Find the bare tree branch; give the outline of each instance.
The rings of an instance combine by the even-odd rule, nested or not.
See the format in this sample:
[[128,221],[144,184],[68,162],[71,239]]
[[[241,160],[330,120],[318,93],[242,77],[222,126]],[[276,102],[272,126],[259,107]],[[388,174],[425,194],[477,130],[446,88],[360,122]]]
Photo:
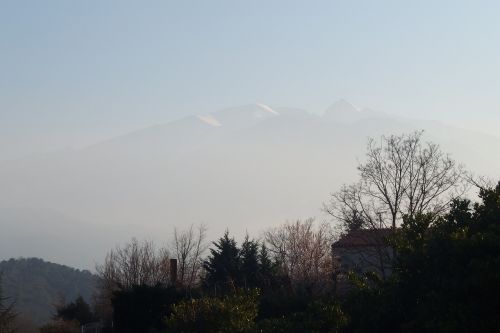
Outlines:
[[448,155],[443,153],[437,144],[422,141],[422,130],[405,135],[392,135],[387,137],[383,136],[379,143],[370,138],[367,145],[366,162],[359,165],[360,179],[358,183],[348,186],[344,185],[338,192],[332,194],[329,203],[324,205],[324,210],[336,220],[341,222],[346,230],[358,228],[382,228],[390,226],[395,229],[405,215],[412,216],[422,213],[441,213],[447,209],[452,200],[464,194],[467,189],[465,185],[466,173],[463,166],[459,165]]

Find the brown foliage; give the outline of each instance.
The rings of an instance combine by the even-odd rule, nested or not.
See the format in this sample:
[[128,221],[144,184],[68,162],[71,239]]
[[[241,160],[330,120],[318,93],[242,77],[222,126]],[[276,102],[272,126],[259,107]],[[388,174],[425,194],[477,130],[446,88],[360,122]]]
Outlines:
[[304,287],[314,290],[320,290],[328,286],[332,280],[332,266],[331,245],[333,241],[333,233],[329,224],[323,223],[316,226],[313,219],[308,219],[304,221],[297,220],[295,223],[287,223],[279,227],[269,230],[265,234],[265,240],[268,247],[274,258],[279,264],[280,269],[289,279],[293,288]]

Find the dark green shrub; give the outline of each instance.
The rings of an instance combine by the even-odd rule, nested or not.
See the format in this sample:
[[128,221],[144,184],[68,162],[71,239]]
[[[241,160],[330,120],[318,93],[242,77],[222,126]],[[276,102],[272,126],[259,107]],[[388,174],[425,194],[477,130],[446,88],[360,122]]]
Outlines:
[[167,332],[192,333],[228,333],[249,332],[254,326],[255,319],[258,311],[258,301],[259,293],[257,289],[247,291],[238,290],[234,294],[226,295],[220,298],[214,297],[207,297],[182,301],[172,307],[172,313],[166,322]]

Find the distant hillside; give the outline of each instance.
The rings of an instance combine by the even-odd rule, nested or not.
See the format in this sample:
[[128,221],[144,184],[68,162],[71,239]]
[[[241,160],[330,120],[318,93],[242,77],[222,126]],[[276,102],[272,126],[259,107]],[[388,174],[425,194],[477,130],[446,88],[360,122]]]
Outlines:
[[500,137],[453,128],[434,121],[402,118],[376,111],[356,108],[345,101],[338,101],[320,115],[293,108],[274,108],[260,103],[208,113],[201,109],[198,116],[191,116],[166,124],[150,127],[84,148],[0,163],[0,252],[6,257],[30,256],[35,255],[54,261],[85,268],[93,267],[95,262],[101,262],[110,248],[133,237],[149,239],[162,243],[171,239],[174,227],[202,223],[208,226],[210,239],[218,238],[227,228],[238,238],[243,238],[246,231],[255,235],[266,229],[294,219],[313,217],[325,219],[321,204],[344,183],[349,183],[357,179],[357,163],[364,160],[367,138],[425,129],[424,139],[440,144],[443,150],[474,173],[500,180]]
[[43,323],[50,319],[53,312],[53,305],[62,297],[67,301],[71,301],[79,295],[81,295],[89,302],[96,283],[96,277],[88,271],[79,270],[66,266],[43,261],[42,259],[32,258],[22,259],[12,259],[0,262],[0,270],[3,274],[3,289],[6,295],[12,297],[16,302],[17,311],[18,311],[38,324]]

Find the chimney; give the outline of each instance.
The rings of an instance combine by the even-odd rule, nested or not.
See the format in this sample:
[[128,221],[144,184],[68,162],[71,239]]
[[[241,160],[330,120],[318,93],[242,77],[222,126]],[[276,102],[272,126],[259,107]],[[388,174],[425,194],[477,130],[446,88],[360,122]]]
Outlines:
[[175,286],[177,283],[177,259],[170,259],[170,281],[173,286]]

